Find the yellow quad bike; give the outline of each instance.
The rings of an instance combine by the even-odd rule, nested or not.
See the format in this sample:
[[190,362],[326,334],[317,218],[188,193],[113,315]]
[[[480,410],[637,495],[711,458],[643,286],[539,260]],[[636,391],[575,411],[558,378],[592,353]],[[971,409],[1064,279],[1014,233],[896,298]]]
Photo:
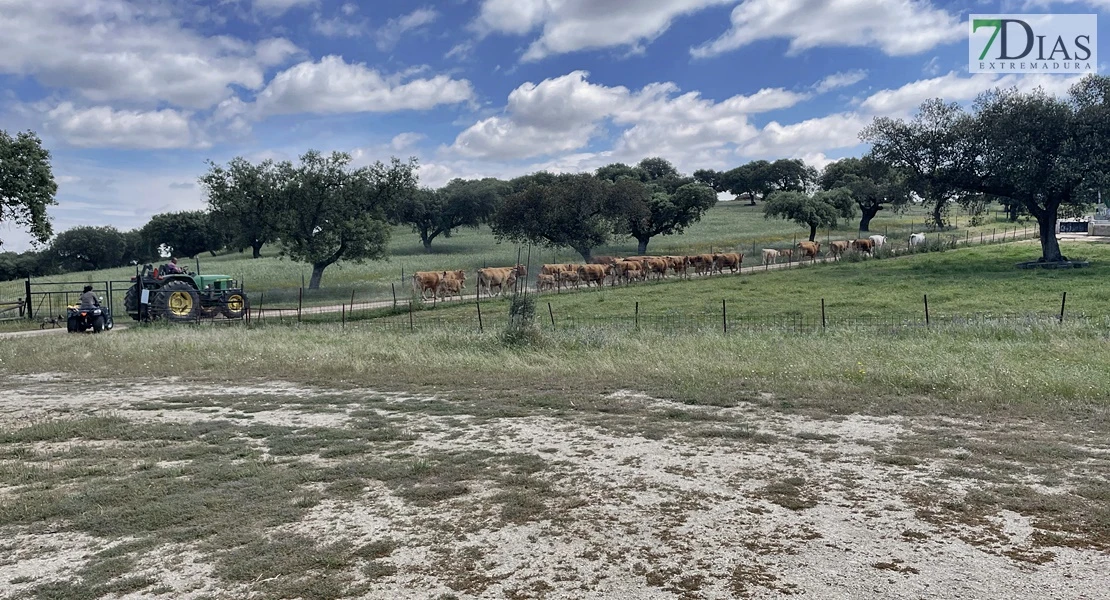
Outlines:
[[228,319],[238,319],[243,317],[248,309],[248,300],[238,281],[226,275],[199,275],[195,273],[168,273],[165,264],[160,269],[148,264],[132,280],[133,284],[126,293],[124,300],[125,309],[129,316],[138,321],[149,321],[164,319],[173,322],[190,322],[222,316]]

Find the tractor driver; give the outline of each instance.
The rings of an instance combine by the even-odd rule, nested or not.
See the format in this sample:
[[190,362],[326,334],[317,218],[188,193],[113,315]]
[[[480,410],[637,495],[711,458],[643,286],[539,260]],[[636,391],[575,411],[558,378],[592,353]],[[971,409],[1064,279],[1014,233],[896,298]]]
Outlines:
[[99,306],[99,301],[96,295],[93,291],[93,286],[87,285],[83,287],[83,292],[79,298],[79,306],[83,309],[90,309]]
[[177,261],[176,257],[171,257],[171,262],[165,265],[165,269],[166,273],[171,274],[182,274],[185,272],[177,265]]

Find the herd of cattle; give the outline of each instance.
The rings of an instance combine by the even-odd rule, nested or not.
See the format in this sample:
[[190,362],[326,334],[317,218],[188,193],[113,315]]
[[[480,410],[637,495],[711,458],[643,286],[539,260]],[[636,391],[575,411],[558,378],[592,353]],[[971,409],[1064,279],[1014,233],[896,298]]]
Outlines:
[[[740,272],[744,257],[743,253],[715,253],[686,256],[637,256],[627,257],[595,256],[586,264],[544,264],[537,277],[536,289],[541,292],[569,287],[615,285],[673,276],[708,275]],[[432,298],[462,297],[467,275],[465,270],[449,271],[420,271],[412,275],[413,294],[420,294],[422,300],[428,300],[428,292],[432,292]],[[514,287],[518,280],[526,281],[528,273],[525,265],[518,264],[514,267],[477,268],[478,293],[488,296],[500,295],[505,289]],[[774,264],[783,259],[790,261],[796,256],[799,260],[819,258],[821,242],[802,241],[791,249],[762,249],[762,265]],[[888,242],[885,235],[873,235],[868,238],[832,241],[827,254],[829,258],[838,259],[847,252],[854,251],[870,255]],[[925,243],[925,234],[911,234],[909,241],[910,248]]]

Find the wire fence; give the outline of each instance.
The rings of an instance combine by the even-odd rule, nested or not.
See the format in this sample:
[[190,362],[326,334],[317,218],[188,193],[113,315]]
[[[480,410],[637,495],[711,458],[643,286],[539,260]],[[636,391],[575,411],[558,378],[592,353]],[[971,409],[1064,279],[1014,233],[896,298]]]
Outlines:
[[[411,274],[402,272],[398,280],[365,286],[327,288],[315,290],[302,287],[247,290],[241,320],[250,323],[298,323],[359,321],[371,327],[414,330],[441,327],[471,327],[482,330],[503,325],[508,313],[493,305],[481,312],[490,300],[479,296],[473,272],[467,282],[464,297],[446,301],[452,303],[464,302],[474,307],[473,315],[466,312],[446,317],[424,309],[437,307],[445,301],[435,297],[423,301],[413,289]],[[929,324],[925,314],[847,316],[798,313],[775,315],[727,314],[727,300],[724,315],[676,314],[651,314],[636,307],[632,315],[596,317],[581,315],[556,315],[549,309],[547,326],[554,328],[594,326],[690,330],[713,328],[725,330],[766,330],[807,332],[830,327],[916,327]],[[0,283],[0,320],[8,313],[22,319],[33,314],[35,320],[65,313],[65,307],[77,301],[82,284],[27,281]],[[1019,226],[985,229],[973,236],[968,230],[927,233],[927,244],[912,247],[908,235],[914,227],[905,227],[906,240],[894,239],[895,230],[891,230],[882,256],[1009,242],[1037,237],[1036,227]],[[120,280],[92,284],[114,316],[123,322],[130,321],[124,298],[133,282]],[[774,268],[786,268],[812,262],[796,253],[773,265],[760,264],[759,255],[754,252],[745,256],[739,275]],[[227,319],[218,305],[204,318],[177,320],[222,323],[241,319]],[[520,281],[516,291],[535,289],[534,282],[540,268],[530,264],[529,277]],[[951,317],[952,322],[982,321],[983,316]],[[828,261],[828,247],[825,243],[821,260]],[[4,301],[10,299],[13,307],[6,314]],[[573,289],[560,289],[550,293],[574,293]],[[755,244],[757,252],[764,247]]]

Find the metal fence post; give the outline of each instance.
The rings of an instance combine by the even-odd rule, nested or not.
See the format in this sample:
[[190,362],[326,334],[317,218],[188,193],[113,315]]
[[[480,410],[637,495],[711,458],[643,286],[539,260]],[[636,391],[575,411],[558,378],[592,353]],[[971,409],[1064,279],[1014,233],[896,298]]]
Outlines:
[[301,317],[303,300],[303,286],[299,290],[298,298],[297,319],[298,323],[302,322],[301,321]]
[[927,294],[923,295],[924,302],[924,306],[926,323],[927,327],[930,326],[930,317],[927,298]]
[[1064,318],[1064,314],[1066,299],[1067,291],[1063,292],[1060,313],[1059,317],[1059,321],[1062,325]]
[[33,319],[32,308],[32,303],[31,280],[29,276],[25,281],[26,301],[26,314],[28,319]]
[[[393,310],[396,311],[397,301],[395,284],[391,282],[391,287],[393,299]],[[352,309],[353,307],[353,291],[352,293]]]
[[414,331],[413,316],[413,302],[411,299],[408,304],[408,311],[410,328],[410,332]]
[[826,319],[825,302],[824,298],[821,298],[821,322],[822,330],[824,330],[826,326]]
[[639,327],[639,317],[638,319],[639,311],[639,302],[637,301],[635,302],[634,317],[634,321],[636,329],[640,328]]
[[726,300],[722,298],[722,314],[723,332],[727,333],[728,329],[727,328],[727,313]]
[[555,329],[555,323],[553,315],[553,311],[552,306],[550,302],[547,303],[547,304],[549,311],[549,317],[554,332]]
[[480,333],[483,332],[483,323],[480,305],[480,301],[476,298],[476,305],[477,313],[479,324],[479,329]]

